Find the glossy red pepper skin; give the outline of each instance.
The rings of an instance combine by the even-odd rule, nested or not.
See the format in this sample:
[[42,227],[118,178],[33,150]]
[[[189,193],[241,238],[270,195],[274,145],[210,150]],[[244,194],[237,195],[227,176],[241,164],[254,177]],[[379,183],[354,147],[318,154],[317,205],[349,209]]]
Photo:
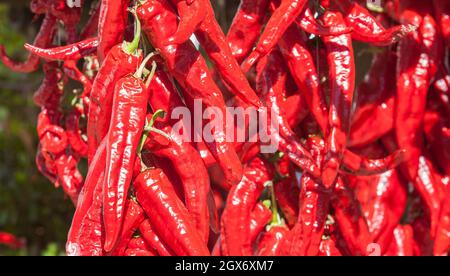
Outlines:
[[[282,115],[280,109],[280,104],[282,101],[282,94],[287,74],[287,69],[283,63],[281,55],[278,51],[274,51],[266,58],[261,59],[257,66],[257,90],[261,99],[264,101],[268,111],[276,116],[276,118],[268,118],[268,122],[271,138],[279,141],[279,149],[287,154],[293,163],[303,170],[310,172],[314,177],[318,177],[320,173],[317,167],[314,163],[310,154],[301,144],[298,138],[290,127],[286,119]],[[279,127],[278,132],[273,128],[272,120],[277,120]]]
[[233,55],[240,64],[243,61],[251,51],[258,38],[260,31],[263,27],[268,5],[270,1],[268,0],[242,0],[236,13],[227,35],[227,40]]
[[433,0],[434,10],[435,8],[435,13],[440,25],[440,29],[446,41],[447,46],[450,45],[450,5],[449,3],[445,1]]
[[273,177],[271,166],[259,158],[255,158],[245,168],[243,178],[240,183],[232,187],[227,198],[227,202],[222,215],[221,224],[221,230],[222,244],[221,251],[224,256],[248,256],[252,255],[250,232],[250,215],[255,205],[260,194],[264,188],[265,182],[270,181]]
[[110,126],[115,85],[118,80],[123,77],[134,72],[139,66],[142,60],[142,55],[140,54],[134,55],[126,53],[121,44],[118,44],[110,50],[101,67],[96,77],[91,90],[87,130],[88,142],[88,161],[90,161],[95,153],[99,144],[107,134]]
[[190,39],[190,38],[199,27],[199,26],[204,20],[206,15],[205,10],[208,3],[206,0],[197,0],[193,1],[179,0],[171,0],[172,4],[176,6],[178,14],[180,18],[177,31],[173,35],[167,42],[175,44],[180,44],[185,42]]
[[148,150],[158,157],[167,159],[171,162],[174,170],[180,178],[184,191],[184,201],[193,221],[205,243],[208,241],[209,227],[209,216],[208,209],[206,205],[210,186],[208,172],[201,158],[196,150],[191,144],[183,142],[181,136],[172,131],[170,125],[159,129],[170,134],[171,140],[166,144],[157,143],[157,139],[151,132],[144,149]]
[[120,256],[124,254],[131,239],[136,230],[137,230],[145,218],[144,212],[140,205],[133,199],[128,199],[125,209],[125,213],[124,220],[120,235],[119,241],[113,251],[111,255],[116,256]]
[[[139,18],[143,25],[143,29],[153,46],[158,49],[170,74],[174,77],[183,89],[184,97],[189,96],[191,100],[200,99],[205,107],[215,107],[220,109],[225,115],[225,103],[219,89],[213,80],[211,76],[204,60],[191,42],[187,42],[179,45],[166,45],[166,41],[175,31],[177,18],[175,13],[166,0],[148,0],[137,8],[137,13]],[[231,143],[223,142],[224,135],[223,131],[214,131],[213,136],[213,142],[207,144],[208,147],[224,173],[226,182],[230,185],[238,183],[242,177],[242,165]],[[202,77],[199,82],[198,76]],[[223,130],[226,129],[224,124]]]
[[135,237],[130,240],[125,251],[123,255],[126,256],[156,256],[158,255],[156,251],[152,248],[150,246],[145,240],[143,237]]
[[279,209],[283,212],[284,219],[286,220],[286,224],[290,227],[294,226],[297,220],[298,216],[299,208],[298,203],[299,193],[299,189],[297,180],[295,176],[290,175],[274,185],[274,189],[278,204]]
[[[447,197],[450,196],[450,189],[447,183],[446,196],[447,200],[444,200],[444,202],[441,213],[439,221],[437,228],[436,237],[434,245],[433,253],[435,256],[439,256],[447,254],[450,249],[450,202]],[[448,182],[448,175],[447,180]]]
[[306,101],[308,108],[314,116],[324,134],[326,132],[328,120],[328,110],[325,96],[320,86],[320,82],[314,59],[305,44],[305,35],[300,32],[295,26],[291,26],[286,31],[279,43],[280,49],[292,75],[295,82],[299,88],[299,91]]
[[343,162],[340,172],[342,173],[349,174],[364,176],[368,176],[373,175],[380,174],[395,168],[401,163],[405,160],[405,150],[397,150],[386,156],[379,159],[372,159],[360,156],[354,153],[349,150],[345,150],[344,153],[342,162]]
[[[0,59],[6,67],[13,71],[17,72],[28,73],[32,72],[38,69],[39,65],[39,57],[35,55],[31,54],[27,57],[26,61],[22,62],[16,62],[10,59],[6,54],[4,46],[0,44]],[[47,13],[41,26],[39,32],[36,37],[34,43],[33,41],[34,46],[43,48],[47,47],[51,44],[53,37],[56,23],[56,19],[51,13]]]
[[84,108],[77,104],[71,112],[67,115],[66,120],[66,131],[69,143],[73,151],[81,157],[87,157],[88,150],[87,143],[83,137],[83,131],[80,127],[80,120],[84,113]]
[[270,221],[272,217],[272,213],[271,210],[266,207],[263,203],[259,202],[258,202],[253,209],[250,215],[250,240],[252,244],[257,240],[257,238],[266,226]]
[[[364,146],[376,141],[394,128],[394,111],[395,91],[396,87],[395,80],[396,55],[391,51],[387,50],[379,54],[375,55],[368,73],[361,84],[357,87],[355,98],[355,102],[356,108],[352,115],[352,121],[348,145],[350,147]],[[375,124],[377,127],[373,127]]]
[[348,0],[332,2],[343,12],[346,24],[352,28],[352,38],[360,41],[378,46],[385,46],[393,44],[397,42],[416,28],[412,25],[400,25],[385,29],[379,21],[366,9],[355,2]]
[[147,215],[151,223],[158,235],[170,248],[176,255],[183,256],[191,255],[200,256],[210,255],[206,245],[192,223],[188,212],[181,201],[177,197],[173,188],[166,177],[160,169],[148,169],[140,174],[133,183],[137,198]]
[[124,214],[124,204],[132,178],[133,169],[137,155],[137,151],[145,123],[149,93],[143,81],[133,76],[127,76],[117,81],[115,85],[112,109],[110,128],[106,137],[106,164],[105,171],[103,212],[106,232],[105,245],[105,251],[111,251],[117,241]]
[[58,182],[62,187],[64,191],[70,198],[75,205],[77,204],[79,194],[82,188],[84,181],[83,177],[79,171],[77,167],[79,158],[68,150],[65,152],[60,154],[55,157],[55,164],[58,178]]
[[102,183],[97,183],[93,195],[92,204],[87,211],[87,212],[81,222],[81,226],[77,238],[77,243],[79,246],[74,254],[70,254],[68,255],[87,256],[100,256],[104,255],[103,247],[105,236],[105,231],[102,219],[102,198],[103,190]]
[[79,196],[74,216],[73,215],[71,226],[68,235],[68,239],[66,245],[66,253],[69,255],[79,255],[82,246],[78,240],[79,233],[82,226],[82,223],[84,218],[93,204],[94,200],[96,187],[103,185],[104,175],[104,171],[106,164],[106,139],[100,145],[90,165],[86,179]]
[[69,45],[52,48],[41,48],[35,45],[25,44],[24,47],[31,53],[41,58],[49,60],[78,60],[83,57],[87,56],[94,53],[97,49],[98,45],[98,37],[92,37]]
[[226,38],[220,26],[215,18],[213,7],[209,1],[206,1],[204,6],[206,15],[195,34],[201,45],[204,49],[210,59],[214,64],[218,72],[227,85],[230,87],[232,93],[242,99],[245,103],[250,104],[257,108],[261,107],[262,103],[250,85],[245,76],[241,71],[239,65],[233,55]]
[[[328,36],[322,38],[327,49],[327,58],[329,66],[331,86],[330,105],[328,120],[328,127],[325,134],[327,151],[322,170],[322,181],[326,187],[330,187],[335,181],[339,167],[342,161],[344,151],[346,147],[347,139],[347,135],[350,129],[350,120],[355,82],[355,69],[353,49],[351,35],[345,34],[338,36]],[[346,26],[341,14],[332,12],[328,12],[324,15],[323,19],[326,26],[336,25],[341,26]]]
[[394,240],[391,244],[391,246],[388,251],[385,255],[390,256],[414,256],[414,237],[413,228],[409,225],[398,225],[393,231]]
[[367,255],[367,246],[373,242],[365,219],[360,209],[359,203],[356,198],[353,190],[339,177],[331,198],[331,202],[335,212],[335,218],[337,227],[341,235],[341,239],[343,239],[349,252],[353,255]]
[[154,249],[159,255],[160,256],[173,256],[174,254],[167,246],[167,245],[162,242],[155,231],[153,230],[149,220],[147,219],[146,219],[140,224],[139,229],[140,234],[141,233],[142,237],[150,247]]
[[258,59],[268,54],[277,44],[287,29],[301,13],[308,1],[304,0],[281,0],[280,6],[275,10],[267,23],[263,32],[260,37],[258,42],[255,48],[242,65],[243,72],[247,72]]
[[260,256],[280,256],[282,252],[282,248],[286,245],[285,244],[289,230],[284,226],[272,226],[268,231],[264,233],[260,239],[258,244],[257,255]]
[[348,27],[338,26],[325,27],[317,22],[314,16],[314,12],[310,8],[306,7],[300,16],[296,20],[295,22],[298,27],[308,33],[313,34],[319,36],[338,35],[350,33],[352,32],[352,29]]
[[57,64],[53,62],[48,62],[43,65],[44,78],[41,84],[38,89],[34,92],[33,97],[33,101],[37,106],[44,107],[51,95],[55,93],[59,93],[58,82],[62,77],[62,73]]
[[112,48],[116,45],[123,42],[124,37],[124,33],[128,20],[128,8],[130,1],[128,0],[101,0],[99,17],[98,32],[99,43],[97,53],[99,60],[100,64],[102,64],[107,55]]

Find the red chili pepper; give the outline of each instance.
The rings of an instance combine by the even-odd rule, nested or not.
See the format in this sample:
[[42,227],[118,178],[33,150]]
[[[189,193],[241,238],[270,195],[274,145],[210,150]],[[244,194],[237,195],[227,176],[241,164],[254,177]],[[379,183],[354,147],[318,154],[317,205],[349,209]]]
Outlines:
[[243,178],[240,183],[232,187],[228,195],[227,203],[223,212],[221,221],[222,253],[225,256],[248,256],[252,255],[250,235],[250,215],[255,205],[260,194],[264,188],[265,183],[272,180],[273,176],[272,167],[260,158],[256,158],[248,164],[245,169]]
[[[350,129],[350,119],[355,81],[355,68],[353,51],[351,35],[346,34],[338,36],[328,36],[322,38],[327,48],[328,53],[327,57],[330,71],[331,91],[330,107],[328,119],[328,127],[325,134],[327,151],[322,170],[322,181],[325,187],[331,187],[337,177],[337,173],[342,160],[347,140],[347,134]],[[345,22],[340,13],[331,12],[327,12],[323,18],[325,25],[330,26],[334,25],[345,26]]]
[[79,234],[82,224],[84,218],[93,204],[96,193],[96,187],[103,185],[104,177],[104,171],[106,164],[106,139],[100,145],[90,165],[86,178],[85,183],[78,198],[77,206],[68,235],[68,239],[66,245],[66,253],[69,255],[80,255],[81,245],[78,239]]
[[137,54],[133,53],[137,46],[136,41],[129,47],[125,47],[121,44],[116,45],[110,50],[103,63],[98,73],[92,86],[90,97],[90,102],[87,128],[88,144],[88,161],[91,160],[99,144],[107,134],[110,126],[115,85],[118,80],[123,77],[134,72],[139,66],[142,60],[142,55],[138,52]]
[[[447,200],[445,200],[443,205],[437,229],[433,252],[437,256],[446,255],[450,249],[450,201],[447,199],[450,194],[450,186],[447,185],[446,196]],[[447,180],[448,182],[448,175]]]
[[[4,46],[0,44],[0,59],[6,67],[13,71],[17,72],[28,73],[35,71],[39,65],[39,57],[33,54],[29,54],[25,62],[16,62],[10,59],[6,54]],[[47,13],[41,25],[40,30],[35,39],[33,44],[37,47],[41,47],[44,48],[49,46],[53,38],[55,26],[56,26],[56,18],[49,13]]]
[[102,195],[104,191],[102,189],[102,183],[98,182],[95,187],[93,193],[92,204],[90,205],[80,223],[80,228],[76,238],[76,243],[71,245],[76,245],[76,248],[72,248],[67,252],[69,255],[84,256],[100,256],[104,255],[103,246],[105,235],[105,231],[102,219]]
[[80,104],[76,104],[71,112],[67,115],[66,120],[66,132],[68,139],[69,143],[71,147],[75,153],[82,157],[87,157],[88,149],[86,140],[83,136],[83,131],[80,126],[80,120],[83,115],[84,117],[84,108]]
[[357,175],[367,175],[365,176],[380,174],[395,168],[402,162],[405,160],[405,150],[397,150],[385,157],[378,159],[371,159],[360,156],[348,150],[345,149],[342,162],[343,164],[340,170],[341,173],[347,173]]
[[317,121],[323,133],[326,133],[328,118],[328,110],[325,96],[320,86],[319,76],[317,72],[315,62],[311,54],[305,44],[305,37],[295,26],[291,26],[286,32],[279,43],[280,49],[292,75],[295,82],[299,88],[299,91],[306,101],[309,109]]
[[52,159],[50,163],[46,158],[43,153],[40,146],[39,145],[36,155],[35,161],[38,169],[41,174],[47,178],[50,182],[54,183],[55,186],[59,186],[59,184],[57,178],[57,174],[55,165],[53,160]]
[[199,154],[191,144],[183,142],[181,137],[172,131],[170,125],[163,128],[158,128],[170,135],[171,139],[167,144],[160,144],[154,134],[156,134],[151,132],[144,148],[149,151],[157,157],[164,158],[171,161],[174,170],[180,178],[184,189],[184,200],[187,208],[197,229],[202,237],[205,243],[208,241],[209,227],[209,216],[208,209],[206,205],[210,186],[208,172]]
[[[106,137],[106,160],[104,190],[103,213],[106,233],[105,240],[105,250],[108,252],[112,250],[117,240],[123,220],[124,210],[124,204],[132,178],[133,169],[139,144],[145,124],[145,118],[149,96],[149,91],[141,79],[142,75],[141,67],[134,75],[123,77],[115,83],[114,96],[114,100],[111,109],[112,110],[110,128]],[[148,59],[145,59],[143,63],[145,64]]]
[[107,55],[112,48],[123,41],[125,28],[126,28],[128,20],[128,7],[131,0],[119,0],[115,1],[107,0],[101,0],[100,9],[98,30],[98,34],[99,42],[97,54],[99,59],[100,64],[102,64]]
[[272,217],[272,213],[270,209],[266,207],[263,203],[259,202],[258,202],[253,209],[250,215],[250,231],[249,229],[250,235],[250,241],[252,245],[255,242],[257,238],[266,226],[270,221]]
[[[177,18],[175,13],[166,0],[148,0],[137,8],[137,13],[144,26],[144,31],[154,47],[158,49],[165,62],[170,74],[174,77],[186,93],[191,99],[201,99],[204,106],[218,108],[225,114],[225,104],[219,89],[213,80],[210,74],[205,62],[190,41],[180,45],[166,45],[166,41],[175,31],[176,22]],[[227,184],[232,185],[238,183],[242,177],[242,166],[236,153],[231,144],[223,141],[225,126],[224,124],[221,131],[217,130],[212,134],[213,142],[207,143],[208,147],[224,173]],[[203,76],[199,82],[198,76]],[[183,59],[178,58],[183,55]]]
[[289,231],[286,226],[272,226],[268,231],[263,234],[259,242],[257,252],[257,256],[281,256],[282,249],[285,245],[287,236]]
[[353,29],[352,38],[360,41],[378,46],[386,46],[397,42],[408,34],[416,29],[415,25],[408,24],[395,26],[388,29],[385,29],[380,22],[370,14],[370,12],[359,4],[349,0],[342,1],[332,2],[338,6],[344,15],[346,24]]
[[352,115],[352,122],[348,145],[350,147],[355,147],[367,145],[379,139],[393,129],[394,125],[395,76],[396,56],[392,51],[388,50],[374,56],[371,67],[363,82],[358,87],[356,93],[356,98],[355,102],[356,108]]
[[92,87],[92,83],[90,79],[82,72],[78,69],[77,65],[75,60],[65,60],[63,66],[63,70],[66,75],[67,76],[72,79],[79,82],[83,85],[83,91],[80,97],[87,103],[88,107],[90,102],[87,98],[89,97]]
[[298,198],[299,200],[299,189],[297,180],[295,175],[289,175],[288,177],[275,184],[274,187],[275,193],[279,207],[281,210],[288,226],[291,227],[296,223],[298,215],[299,209]]
[[13,249],[19,249],[24,247],[25,245],[25,241],[22,239],[17,238],[17,237],[12,234],[4,232],[0,232],[0,244],[3,244],[8,246]]
[[234,17],[233,21],[227,34],[227,40],[233,55],[240,64],[252,50],[255,43],[258,39],[261,30],[262,30],[269,2],[269,0],[241,0],[240,5]]
[[61,115],[58,111],[44,108],[41,112],[38,117],[37,133],[41,144],[42,150],[55,154],[60,153],[65,150],[68,144],[68,141],[66,133],[64,129],[58,125],[59,123],[59,119]]
[[242,99],[245,103],[250,104],[258,108],[262,106],[261,101],[251,87],[245,76],[241,71],[239,65],[235,59],[229,46],[226,38],[218,23],[215,18],[213,7],[209,1],[205,1],[204,7],[206,15],[195,34],[201,45],[204,49],[208,56],[214,64],[222,78],[231,89],[232,93]]
[[134,199],[128,199],[126,205],[124,215],[125,213],[123,225],[121,231],[118,244],[114,249],[111,255],[116,256],[120,256],[124,254],[134,233],[139,227],[145,218],[143,209],[140,206]]
[[86,56],[93,54],[97,50],[98,44],[98,37],[93,37],[77,42],[73,44],[62,46],[54,48],[41,48],[36,45],[25,44],[24,47],[31,53],[41,58],[49,60],[78,60]]
[[281,0],[280,6],[275,10],[267,23],[263,32],[260,37],[256,47],[243,63],[241,67],[243,72],[248,72],[254,63],[255,64],[258,59],[268,54],[277,44],[285,32],[288,28],[302,12],[307,2],[306,0]]
[[268,123],[269,128],[273,128],[272,120],[277,120],[279,127],[279,133],[274,129],[269,129],[271,137],[279,141],[279,149],[288,155],[293,163],[303,170],[310,172],[314,177],[318,177],[320,173],[316,165],[312,162],[312,158],[309,153],[305,150],[285,119],[281,114],[279,105],[282,100],[282,90],[286,79],[287,71],[282,69],[286,66],[282,62],[281,54],[277,51],[273,51],[268,57],[263,59],[258,63],[257,70],[257,89],[260,96],[264,101],[270,113],[275,114],[277,118],[268,118]]
[[33,99],[34,103],[39,106],[43,107],[48,104],[47,102],[50,97],[54,94],[61,93],[58,86],[58,82],[62,76],[61,72],[59,69],[57,64],[53,62],[48,62],[43,65],[44,78],[39,88],[34,92]]
[[153,230],[149,220],[145,219],[139,226],[139,230],[143,238],[149,246],[153,248],[160,256],[172,256],[174,255],[168,247],[164,244]]
[[77,204],[79,194],[82,188],[84,180],[82,176],[77,167],[79,159],[72,153],[69,151],[58,154],[55,158],[55,164],[58,178],[58,182],[62,187],[64,191],[70,198],[75,205]]
[[294,95],[287,97],[284,101],[280,103],[280,108],[281,114],[287,121],[290,127],[293,129],[299,125],[308,115],[309,111],[307,107],[306,102],[302,96],[297,94],[298,95]]
[[159,236],[170,248],[175,254],[180,256],[193,255],[199,256],[209,255],[206,245],[192,223],[188,211],[177,197],[173,188],[166,177],[160,169],[148,169],[140,174],[133,183],[135,190],[137,199],[145,211],[152,225]]
[[181,44],[187,41],[194,33],[198,29],[200,24],[205,20],[206,14],[205,10],[207,9],[206,5],[207,5],[209,1],[201,0],[185,1],[187,0],[171,0],[172,4],[176,6],[180,20],[178,24],[178,28],[171,38],[167,39],[169,44]]

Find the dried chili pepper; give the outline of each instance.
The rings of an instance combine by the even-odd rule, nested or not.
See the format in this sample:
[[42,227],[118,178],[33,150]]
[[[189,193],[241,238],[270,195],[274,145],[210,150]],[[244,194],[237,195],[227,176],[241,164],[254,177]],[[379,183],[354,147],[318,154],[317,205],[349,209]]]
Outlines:
[[160,239],[154,231],[148,219],[146,219],[140,224],[139,229],[140,234],[141,233],[142,237],[150,247],[151,247],[158,252],[157,253],[161,256],[171,256],[175,255],[171,251]]
[[263,234],[258,244],[257,255],[260,256],[278,256],[281,254],[282,248],[285,245],[287,233],[288,235],[288,230],[286,226],[272,226],[268,231]]
[[[4,46],[0,44],[0,58],[4,65],[13,71],[18,72],[29,73],[34,71],[38,69],[39,63],[39,57],[33,54],[29,54],[25,62],[16,62],[10,59],[6,54]],[[34,46],[44,48],[49,46],[52,40],[56,23],[56,18],[48,12],[43,21],[39,32],[36,37],[34,41]]]
[[31,53],[41,58],[49,60],[78,60],[83,57],[87,56],[94,53],[97,49],[98,45],[98,37],[92,37],[69,45],[46,49],[47,48],[41,48],[36,45],[25,44],[25,48]]
[[185,0],[170,0],[177,8],[178,14],[180,16],[180,20],[178,24],[178,28],[171,38],[168,39],[168,43],[172,44],[181,44],[187,41],[194,33],[198,29],[200,24],[205,20],[206,14],[205,9],[207,9],[208,2],[204,0],[187,1]]

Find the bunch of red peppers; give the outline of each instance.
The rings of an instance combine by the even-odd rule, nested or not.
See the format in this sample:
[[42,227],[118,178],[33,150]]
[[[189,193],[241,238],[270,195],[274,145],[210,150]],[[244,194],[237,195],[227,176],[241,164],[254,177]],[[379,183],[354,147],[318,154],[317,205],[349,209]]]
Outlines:
[[[32,98],[41,109],[37,124],[38,144],[35,162],[40,172],[54,184],[61,187],[76,207],[66,245],[67,255],[158,256],[214,255],[219,256],[307,256],[384,255],[388,256],[447,255],[450,251],[450,1],[385,0],[375,7],[372,1],[342,0],[242,0],[227,33],[218,22],[211,0],[100,0],[69,7],[65,0],[31,0],[30,9],[44,20],[34,42],[25,46],[29,53],[25,62],[13,61],[0,46],[0,60],[11,70],[27,73],[42,69],[45,77]],[[269,130],[269,136],[279,144],[277,153],[264,153],[261,140],[227,141],[221,128],[212,129],[212,139],[186,141],[174,130],[186,122],[171,115],[180,107],[193,112],[196,99],[225,113],[228,106],[272,110],[267,122],[276,121],[280,128]],[[370,67],[360,83],[356,83],[358,54],[353,47],[365,43],[373,57]],[[88,162],[88,171],[84,174],[79,171],[80,162]],[[90,18],[82,24],[81,15],[87,12]]]

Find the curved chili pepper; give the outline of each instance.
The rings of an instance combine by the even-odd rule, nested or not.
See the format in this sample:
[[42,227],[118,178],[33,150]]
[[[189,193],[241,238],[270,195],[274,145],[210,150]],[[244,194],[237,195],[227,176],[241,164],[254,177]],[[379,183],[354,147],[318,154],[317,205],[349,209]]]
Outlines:
[[121,78],[129,74],[132,74],[139,66],[142,60],[142,56],[139,52],[137,55],[131,53],[120,44],[111,49],[105,59],[96,77],[91,89],[89,111],[87,127],[88,145],[88,161],[91,160],[99,144],[108,132],[111,120],[112,108],[115,83]]
[[52,110],[44,108],[40,113],[38,117],[37,132],[39,139],[41,144],[42,150],[50,152],[54,154],[60,153],[66,149],[68,142],[67,135],[64,129],[58,125],[58,118],[61,114],[57,111],[56,112]]
[[106,137],[106,164],[105,171],[103,213],[103,218],[106,232],[105,241],[105,250],[108,252],[112,250],[117,240],[123,220],[125,199],[127,195],[131,180],[138,147],[145,124],[145,118],[149,96],[149,92],[141,78],[139,71],[135,75],[123,77],[115,83],[114,96],[114,100],[111,109],[112,110],[110,128]]
[[279,43],[280,49],[292,75],[295,82],[299,87],[299,91],[306,101],[308,107],[320,126],[323,133],[326,133],[328,118],[328,110],[324,93],[320,86],[319,76],[317,72],[315,62],[311,54],[305,44],[305,40],[304,36],[295,26],[291,26],[286,31]]
[[269,0],[242,0],[235,15],[232,23],[227,34],[227,40],[233,55],[240,64],[243,61],[251,51],[260,34],[260,30],[263,28],[264,20],[269,2]]
[[85,99],[87,99],[90,95],[92,87],[92,83],[90,79],[82,72],[78,69],[77,65],[75,60],[65,60],[63,66],[63,70],[66,75],[67,76],[72,79],[79,82],[83,85],[83,91],[80,97],[84,100]]
[[189,213],[182,203],[177,197],[173,188],[166,177],[160,169],[148,169],[140,174],[133,183],[137,198],[148,216],[152,226],[158,234],[161,239],[167,244],[174,253],[181,256],[192,255],[200,256],[209,255],[207,247],[191,222]]
[[396,167],[405,160],[405,150],[397,150],[387,156],[380,159],[371,159],[360,156],[348,150],[345,150],[343,155],[342,166],[340,170],[341,173],[347,173],[357,175],[366,175],[366,176],[378,174],[388,171]]
[[[356,108],[352,115],[352,121],[348,144],[349,147],[355,147],[367,145],[375,141],[383,136],[393,129],[394,125],[395,77],[396,55],[392,52],[387,50],[375,55],[372,61],[371,67],[363,82],[358,87],[356,93],[356,98],[355,102]],[[375,125],[378,127],[373,127]]]
[[[180,45],[166,45],[165,41],[175,32],[177,18],[175,13],[166,0],[148,0],[137,8],[137,12],[138,16],[142,22],[144,31],[154,47],[158,49],[170,73],[178,82],[185,92],[191,99],[201,99],[203,104],[207,107],[214,107],[220,109],[225,115],[225,103],[219,89],[213,80],[211,76],[204,60],[191,42],[187,42]],[[217,130],[212,133],[213,142],[207,144],[208,147],[224,173],[227,184],[232,185],[238,183],[242,177],[242,166],[236,153],[231,144],[224,141],[223,137],[226,137],[224,132],[225,128],[225,124],[221,131]],[[202,76],[200,83],[198,76]]]
[[250,215],[250,228],[249,233],[250,231],[250,241],[252,245],[256,240],[259,235],[270,221],[272,217],[272,213],[270,209],[266,207],[263,203],[259,202],[258,202],[253,209]]
[[103,185],[104,177],[104,171],[106,164],[106,140],[103,140],[91,162],[83,187],[78,198],[77,206],[72,221],[68,235],[68,239],[66,245],[66,253],[69,255],[80,255],[81,245],[78,240],[79,233],[82,225],[83,220],[93,203],[95,195],[96,187]]
[[435,160],[438,167],[448,175],[450,175],[450,135],[446,135],[445,132],[447,128],[446,123],[443,119],[445,117],[445,113],[436,107],[429,107],[425,114],[424,119],[424,127],[423,127],[430,150]]
[[433,0],[433,3],[435,10],[436,17],[440,24],[440,28],[445,40],[447,45],[450,45],[450,7],[449,3],[445,1]]
[[279,256],[283,247],[285,244],[287,235],[289,230],[284,226],[272,226],[268,231],[263,234],[259,242],[257,252],[257,256]]
[[56,169],[54,162],[49,162],[44,156],[44,155],[41,150],[41,147],[39,146],[36,154],[36,158],[35,159],[36,165],[40,173],[56,186],[57,186],[61,185],[58,183]]
[[297,181],[295,176],[288,175],[288,177],[275,184],[274,187],[275,193],[279,207],[281,210],[288,226],[292,227],[296,223],[298,215],[299,209],[298,198],[299,200],[299,190]]
[[204,8],[206,13],[205,18],[195,33],[197,38],[204,49],[208,56],[214,64],[222,78],[231,89],[232,93],[242,99],[245,103],[250,104],[258,108],[262,106],[261,101],[251,87],[245,76],[241,71],[239,65],[233,56],[225,36],[214,16],[214,11],[210,1],[205,1]]
[[232,187],[227,198],[227,203],[223,212],[221,221],[222,253],[225,256],[248,256],[252,255],[249,225],[251,211],[252,211],[260,194],[264,188],[265,182],[272,180],[273,176],[270,165],[260,158],[256,158],[245,167],[243,178],[240,183]]
[[139,225],[139,230],[143,238],[149,246],[153,248],[160,256],[171,256],[175,255],[171,251],[159,238],[152,228],[152,227],[148,219],[146,219]]
[[118,0],[114,1],[110,0],[101,0],[99,17],[98,34],[98,46],[97,53],[99,60],[100,64],[103,64],[103,61],[106,57],[111,49],[118,44],[122,42],[124,37],[124,33],[128,20],[128,7],[131,0]]
[[181,44],[187,41],[194,33],[198,29],[200,25],[204,20],[206,16],[205,8],[209,1],[201,0],[188,1],[184,0],[171,0],[172,4],[176,6],[180,20],[178,24],[178,29],[172,37],[168,39],[168,44]]
[[[331,90],[330,108],[328,119],[328,127],[325,134],[327,151],[322,170],[322,181],[325,187],[330,187],[336,179],[338,170],[343,158],[343,153],[346,147],[347,135],[350,129],[350,119],[353,97],[355,81],[355,68],[351,35],[345,34],[338,36],[327,36],[322,38],[326,46],[328,55],[327,58],[330,72]],[[341,14],[333,12],[327,12],[323,18],[326,27],[331,25],[346,26]]]
[[[35,71],[39,65],[39,57],[33,54],[29,54],[25,62],[16,62],[10,59],[6,54],[4,46],[0,44],[0,59],[6,67],[13,71],[17,72],[28,73]],[[44,48],[49,46],[52,40],[56,23],[56,18],[49,13],[47,13],[41,26],[40,30],[35,39],[33,44],[37,47],[41,47]]]
[[290,25],[291,25],[304,9],[307,2],[306,0],[281,0],[280,6],[275,10],[267,23],[263,32],[260,37],[256,47],[243,63],[241,67],[243,72],[248,72],[251,67],[255,64],[258,59],[266,55],[274,48]]
[[304,99],[303,96],[297,94],[287,97],[284,101],[280,103],[280,110],[282,115],[287,121],[290,127],[293,129],[299,125],[307,116],[309,112]]
[[450,194],[450,186],[447,185],[446,196],[447,200],[445,200],[443,205],[437,229],[433,252],[437,256],[446,255],[450,249],[450,201],[447,199]]
[[39,46],[27,44],[27,42],[24,46],[29,52],[41,58],[49,60],[78,60],[83,57],[93,54],[97,50],[98,44],[98,37],[93,37],[77,42],[73,44],[62,46],[54,48],[40,48]]
[[411,24],[400,25],[385,29],[377,19],[373,17],[369,11],[355,2],[348,0],[332,2],[343,12],[345,20],[348,26],[352,28],[352,38],[360,41],[378,46],[386,46],[397,42],[404,37],[410,32],[414,31],[417,27]]
[[77,205],[78,197],[83,185],[84,178],[79,171],[77,167],[79,159],[73,154],[69,151],[57,155],[55,158],[55,164],[58,178],[58,182],[62,187],[64,191],[70,198],[75,205]]

